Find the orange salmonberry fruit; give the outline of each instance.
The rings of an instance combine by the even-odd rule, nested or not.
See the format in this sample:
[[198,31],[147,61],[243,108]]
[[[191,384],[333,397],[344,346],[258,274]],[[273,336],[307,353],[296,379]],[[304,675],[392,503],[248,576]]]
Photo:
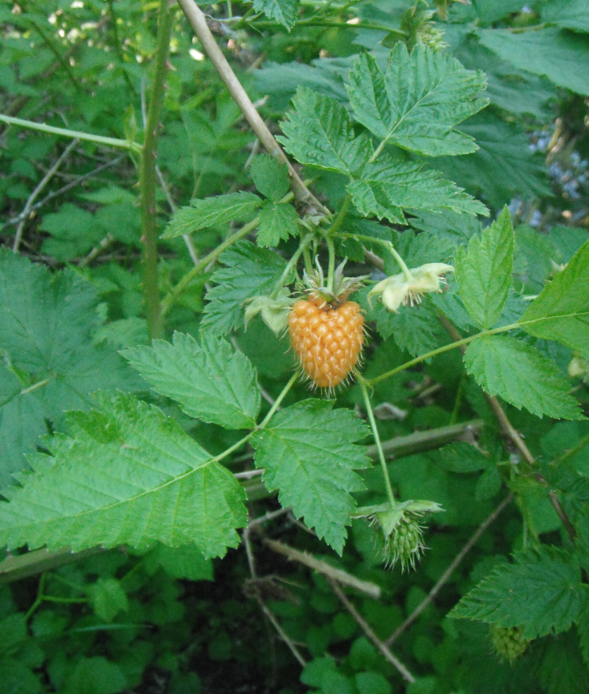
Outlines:
[[358,304],[352,301],[347,301],[340,306],[333,307],[324,303],[323,307],[311,297],[306,300],[300,300],[295,303],[289,317],[289,329],[292,347],[304,372],[313,384],[322,388],[334,388],[346,379],[359,360],[364,340],[364,320]]
[[348,296],[360,287],[365,277],[348,278],[343,276],[344,261],[337,269],[329,286],[325,286],[323,272],[318,264],[318,270],[309,275],[305,272],[305,283],[307,287],[307,298],[296,301],[289,315],[289,330],[292,347],[298,359],[303,372],[315,387],[333,389],[347,379],[360,360],[364,341],[364,318],[358,304],[348,300]]

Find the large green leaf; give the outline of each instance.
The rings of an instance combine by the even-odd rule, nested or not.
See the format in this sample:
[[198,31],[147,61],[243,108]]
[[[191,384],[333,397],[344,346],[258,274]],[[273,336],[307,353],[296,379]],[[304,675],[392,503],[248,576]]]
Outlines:
[[466,154],[477,149],[473,138],[454,130],[455,126],[487,105],[488,100],[477,96],[487,86],[483,73],[467,70],[451,55],[418,44],[409,55],[403,42],[398,42],[390,55],[386,72],[382,73],[373,57],[366,53],[361,55],[350,74],[348,90],[353,111],[357,119],[380,139],[418,153],[433,156]]
[[162,340],[154,340],[151,346],[142,346],[122,351],[129,362],[152,386],[155,391],[177,401],[188,415],[232,429],[253,428],[260,407],[261,397],[254,368],[244,354],[235,350],[226,340],[202,333],[199,342],[190,336],[175,331],[172,344]]
[[559,341],[575,349],[589,352],[589,240],[576,253],[563,271],[558,273],[531,304],[520,319],[521,327],[529,333],[541,338]]
[[270,200],[277,203],[288,191],[290,186],[287,165],[268,155],[258,155],[253,160],[251,164],[250,171],[257,190]]
[[359,180],[353,181],[348,187],[355,205],[362,214],[368,216],[376,216],[380,219],[385,218],[394,223],[405,223],[403,208],[410,208],[417,210],[441,211],[445,209],[463,213],[488,215],[488,209],[449,181],[443,179],[438,172],[424,168],[418,163],[406,161],[400,157],[391,157],[387,155],[379,158],[377,162],[367,165]]
[[234,193],[201,199],[191,200],[191,207],[183,207],[174,213],[161,238],[170,239],[209,227],[221,225],[234,220],[241,220],[249,218],[252,214],[262,203],[262,199],[253,193],[243,191]]
[[50,273],[47,267],[32,264],[26,259],[5,250],[0,250],[0,353],[3,359],[0,368],[0,485],[10,484],[10,474],[27,466],[24,454],[34,451],[40,435],[47,433],[46,419],[58,428],[62,427],[64,410],[81,409],[91,403],[89,393],[100,388],[134,389],[141,383],[107,344],[93,345],[91,336],[101,326],[97,310],[98,298],[94,287],[70,271]]
[[297,10],[299,4],[299,0],[254,0],[253,8],[257,12],[264,12],[267,17],[274,20],[286,27],[289,31],[295,25]]
[[508,209],[504,208],[497,220],[485,229],[481,237],[474,236],[470,239],[467,252],[464,247],[459,247],[456,259],[456,275],[461,297],[470,315],[480,327],[487,329],[492,328],[501,315],[511,286],[514,246],[513,228]]
[[287,266],[283,258],[274,252],[258,248],[249,241],[242,241],[224,252],[219,259],[226,267],[215,272],[211,279],[215,285],[207,294],[208,303],[204,311],[202,326],[214,334],[223,335],[243,324],[243,308],[247,300],[261,294],[269,294]]
[[278,489],[282,506],[292,506],[296,517],[303,517],[307,525],[314,528],[319,536],[341,554],[347,533],[345,526],[350,524],[350,516],[356,504],[350,493],[364,488],[361,479],[354,470],[366,467],[368,461],[364,452],[355,442],[365,437],[368,432],[364,424],[347,409],[332,410],[333,402],[307,400],[280,411],[266,428],[255,435],[252,441],[256,450],[255,459],[256,466],[264,468],[264,482],[269,489]]
[[27,544],[30,549],[46,545],[51,549],[69,545],[75,550],[98,546],[110,547],[122,544],[142,547],[156,540],[173,547],[194,543],[205,556],[223,556],[227,547],[236,547],[240,540],[235,530],[246,522],[243,490],[229,471],[217,462],[171,419],[130,395],[111,395],[103,393],[96,397],[101,411],[69,413],[68,420],[71,437],[57,436],[45,443],[52,456],[38,454],[31,460],[35,472],[22,473],[19,477],[23,488],[12,487],[2,492],[10,502],[0,502],[0,544],[13,548]]
[[285,240],[290,236],[295,236],[298,232],[299,218],[295,209],[290,203],[275,203],[267,201],[264,205],[261,211],[259,225],[257,235],[257,241],[260,246],[278,246],[281,240]]
[[576,400],[569,392],[569,384],[562,376],[555,364],[544,357],[532,347],[507,336],[492,336],[479,339],[471,343],[465,352],[464,359],[467,370],[487,393],[499,396],[519,409],[523,407],[539,417],[546,415],[553,418],[582,419],[583,417]]
[[284,145],[286,150],[302,164],[350,175],[364,167],[372,153],[372,145],[366,134],[356,137],[352,124],[345,107],[334,99],[320,94],[308,88],[299,88],[292,102],[294,111],[288,113],[287,118],[282,124],[282,129],[286,137],[277,137]]
[[549,0],[542,8],[541,15],[542,21],[580,32],[589,32],[589,0]]
[[479,34],[481,42],[486,46],[517,67],[539,75],[544,75],[558,86],[567,88],[582,95],[589,95],[589,71],[587,67],[589,60],[589,37],[559,30],[555,28],[542,28],[537,30],[520,33],[514,33],[508,30],[481,30]]
[[580,570],[565,553],[555,548],[545,546],[537,550],[528,550],[515,555],[513,564],[500,566],[465,596],[451,612],[449,617],[475,619],[505,627],[521,627],[524,637],[531,639],[553,632],[565,632],[578,617],[588,598],[587,586],[582,585]]

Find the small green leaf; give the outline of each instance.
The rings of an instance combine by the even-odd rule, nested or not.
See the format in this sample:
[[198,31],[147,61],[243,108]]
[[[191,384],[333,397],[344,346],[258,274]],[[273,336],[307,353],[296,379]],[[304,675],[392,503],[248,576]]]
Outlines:
[[537,550],[528,550],[515,555],[513,564],[499,566],[484,580],[466,595],[450,613],[450,617],[461,619],[474,619],[505,627],[521,627],[525,637],[531,639],[546,635],[552,631],[559,633],[567,630],[578,617],[588,598],[587,586],[582,585],[580,570],[564,552],[553,547],[544,546]]
[[589,345],[589,240],[576,253],[563,271],[559,272],[532,303],[520,318],[521,327],[529,333],[540,338],[559,341],[574,349],[586,351]]
[[269,19],[273,19],[284,26],[290,31],[295,24],[299,0],[254,0],[253,9],[257,12],[264,12]]
[[314,528],[319,536],[341,554],[347,533],[345,526],[350,524],[350,515],[356,505],[351,493],[363,489],[361,478],[354,470],[366,467],[368,462],[363,449],[354,443],[368,434],[366,426],[347,409],[332,410],[333,402],[308,400],[296,404],[277,413],[268,427],[254,435],[252,442],[256,450],[255,465],[265,469],[263,480],[269,489],[278,489],[282,506],[292,506],[296,517],[303,517],[307,525]]
[[286,150],[302,164],[349,175],[363,168],[372,154],[372,144],[365,134],[356,137],[353,126],[345,107],[334,99],[318,93],[308,88],[299,88],[292,102],[294,111],[287,113],[287,119],[282,124],[282,129],[286,137],[276,138],[284,144]]
[[202,327],[217,335],[225,335],[235,328],[243,325],[243,309],[245,301],[256,296],[270,293],[286,267],[286,262],[279,254],[266,249],[261,249],[248,241],[242,241],[227,249],[218,260],[227,267],[217,270],[211,278],[211,283],[217,285],[207,292],[208,303],[203,313]]
[[434,461],[438,463],[441,467],[450,472],[461,473],[469,473],[483,470],[489,467],[492,463],[489,457],[485,456],[482,451],[473,445],[465,442],[456,442],[443,447],[435,454]]
[[261,397],[254,368],[243,353],[235,350],[227,341],[202,332],[199,342],[192,337],[175,331],[172,344],[162,340],[154,340],[151,346],[143,346],[127,349],[122,352],[129,362],[152,386],[155,391],[177,401],[188,415],[232,429],[253,428],[260,407]]
[[398,42],[389,57],[386,73],[381,72],[375,59],[369,53],[363,53],[350,73],[348,90],[353,111],[358,120],[382,140],[417,153],[432,156],[464,154],[475,151],[477,147],[473,138],[454,130],[455,126],[486,106],[489,100],[477,96],[485,89],[486,83],[483,73],[466,70],[458,61],[449,54],[418,44],[409,54],[403,42]]
[[287,165],[268,155],[258,155],[253,160],[251,164],[250,171],[256,187],[258,191],[271,201],[277,202],[286,195],[290,186]]
[[260,215],[260,221],[258,227],[257,240],[259,245],[265,247],[277,247],[281,240],[285,240],[290,236],[296,236],[298,232],[299,217],[295,209],[291,204],[267,202],[262,208]]
[[362,214],[368,216],[376,216],[380,219],[385,218],[394,223],[406,224],[402,208],[411,208],[417,210],[441,211],[447,209],[463,213],[488,215],[487,208],[450,182],[442,178],[438,172],[426,169],[419,163],[407,161],[398,156],[394,157],[381,156],[378,161],[366,166],[359,179],[352,182],[348,187],[355,205]]
[[118,613],[122,611],[126,612],[129,608],[128,598],[120,582],[111,576],[106,578],[100,578],[92,585],[87,590],[93,610],[99,618],[105,622],[112,622]]
[[464,360],[467,370],[487,393],[499,396],[519,409],[524,407],[533,414],[540,417],[547,415],[554,418],[575,419],[583,419],[578,403],[574,397],[569,393],[570,387],[554,363],[545,358],[534,348],[511,337],[503,336],[490,336],[476,340],[469,345],[464,356]]
[[160,238],[170,239],[206,228],[221,225],[231,221],[242,221],[249,218],[252,214],[262,203],[262,199],[253,193],[241,192],[234,193],[201,199],[191,200],[191,207],[182,207],[174,215]]
[[507,29],[496,29],[480,30],[479,36],[482,43],[497,54],[517,67],[535,74],[544,75],[557,86],[564,87],[582,95],[589,95],[589,72],[586,68],[589,58],[589,37],[562,31],[556,28],[541,28],[523,33],[514,33]]
[[473,236],[468,245],[468,250],[460,246],[456,259],[456,275],[461,297],[470,315],[479,326],[485,329],[492,328],[500,317],[511,287],[514,247],[514,239],[513,228],[508,209],[504,208],[498,219],[485,229],[481,237]]

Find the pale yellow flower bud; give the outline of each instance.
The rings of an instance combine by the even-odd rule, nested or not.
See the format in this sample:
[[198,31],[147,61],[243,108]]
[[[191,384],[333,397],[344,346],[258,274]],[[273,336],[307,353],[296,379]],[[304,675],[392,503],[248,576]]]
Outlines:
[[383,304],[388,311],[397,312],[400,306],[419,304],[426,293],[441,292],[441,286],[446,283],[444,275],[454,271],[454,266],[442,263],[429,263],[409,270],[409,278],[403,273],[389,277],[377,284],[370,292],[368,297],[376,296],[380,297]]

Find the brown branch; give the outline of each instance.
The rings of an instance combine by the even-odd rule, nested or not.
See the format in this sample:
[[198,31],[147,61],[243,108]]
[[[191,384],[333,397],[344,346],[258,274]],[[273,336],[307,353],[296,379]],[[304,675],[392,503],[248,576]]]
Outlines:
[[316,211],[325,214],[330,214],[329,210],[322,205],[313,195],[301,179],[261,117],[220,49],[207,24],[205,16],[193,0],[177,0],[180,6],[208,56],[219,75],[260,141],[270,155],[287,165],[293,191],[297,200],[312,205]]
[[354,606],[345,595],[336,581],[330,578],[328,579],[334,592],[348,611],[364,632],[389,663],[393,665],[405,680],[410,683],[414,682],[415,678],[407,668],[390,650],[386,644],[381,641],[369,625],[358,612]]
[[417,618],[421,613],[435,598],[441,589],[446,583],[454,571],[477,542],[483,533],[513,499],[514,495],[510,493],[492,513],[487,517],[468,541],[443,574],[426,597],[409,616],[392,634],[384,643],[388,646],[392,645],[396,640]]

